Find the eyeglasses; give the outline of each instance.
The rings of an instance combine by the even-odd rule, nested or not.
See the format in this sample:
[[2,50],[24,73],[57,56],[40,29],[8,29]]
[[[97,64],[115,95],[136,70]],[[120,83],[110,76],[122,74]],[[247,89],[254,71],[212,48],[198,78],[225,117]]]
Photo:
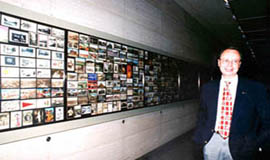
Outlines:
[[226,65],[233,63],[231,64],[235,65],[238,64],[242,61],[238,60],[233,60],[223,59],[219,59],[222,61],[220,62]]

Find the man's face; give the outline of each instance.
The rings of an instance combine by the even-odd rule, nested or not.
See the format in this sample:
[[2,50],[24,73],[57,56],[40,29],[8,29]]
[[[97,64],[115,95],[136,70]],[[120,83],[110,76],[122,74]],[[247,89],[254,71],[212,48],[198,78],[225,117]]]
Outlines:
[[226,78],[231,78],[235,76],[236,76],[241,64],[241,59],[240,54],[237,50],[231,49],[226,49],[221,55],[219,60],[218,58],[218,65],[222,74],[223,77]]

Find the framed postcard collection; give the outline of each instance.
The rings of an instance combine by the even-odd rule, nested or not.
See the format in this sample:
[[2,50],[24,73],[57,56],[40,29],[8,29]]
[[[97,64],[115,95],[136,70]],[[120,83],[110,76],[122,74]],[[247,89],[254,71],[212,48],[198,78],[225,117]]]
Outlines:
[[[16,129],[76,119],[83,118],[144,107],[170,103],[181,99],[178,77],[179,73],[179,60],[147,51],[134,47],[103,39],[98,37],[45,24],[5,13],[0,13],[0,128],[0,132]],[[197,71],[192,74],[194,80],[195,79]],[[195,91],[190,94],[197,94]]]

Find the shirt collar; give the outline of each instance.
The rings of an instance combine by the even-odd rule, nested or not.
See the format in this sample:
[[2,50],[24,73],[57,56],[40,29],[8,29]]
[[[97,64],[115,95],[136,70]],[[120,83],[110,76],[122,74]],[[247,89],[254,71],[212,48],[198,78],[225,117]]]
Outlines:
[[230,78],[224,78],[222,75],[220,82],[222,83],[226,81],[232,82],[230,83],[233,84],[237,84],[238,80],[238,75],[234,76],[236,77]]

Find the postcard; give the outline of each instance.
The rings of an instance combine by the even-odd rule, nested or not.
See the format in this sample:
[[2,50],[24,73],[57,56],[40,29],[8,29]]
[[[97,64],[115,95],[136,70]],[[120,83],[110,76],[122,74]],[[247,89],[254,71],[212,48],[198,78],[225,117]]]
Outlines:
[[88,103],[88,97],[78,97],[78,104],[83,105],[89,104]]
[[51,89],[49,88],[38,88],[36,89],[37,93],[37,98],[47,98],[51,97]]
[[52,79],[51,82],[52,80],[51,87],[59,88],[63,88],[64,86],[64,80],[62,79]]
[[57,45],[57,41],[56,37],[50,36],[48,36],[48,49],[55,50],[56,50]]
[[64,70],[53,69],[51,70],[52,78],[64,78],[65,72],[64,74]]
[[33,100],[21,100],[20,103],[20,109],[22,110],[33,109],[37,107],[36,99],[31,99]]
[[3,89],[7,88],[5,89],[19,88],[19,79],[17,78],[2,78],[1,81],[1,88]]
[[33,32],[29,32],[29,45],[32,46],[36,47],[38,44],[38,40],[37,42],[38,37],[37,39],[37,34]]
[[50,79],[37,79],[37,87],[40,88],[47,88],[51,86]]
[[36,98],[36,89],[21,89],[20,92],[20,98],[23,99],[29,99]]
[[40,78],[50,78],[51,76],[51,70],[49,69],[37,69],[36,73],[37,71],[37,77]]
[[37,58],[51,59],[51,51],[50,50],[38,49],[37,50]]
[[52,104],[50,105],[55,106],[63,106],[64,105],[64,101],[63,97],[58,97],[56,98],[52,98]]
[[44,109],[45,115],[45,123],[53,122],[54,120],[54,114],[55,110],[54,112],[54,107],[49,107],[51,108],[46,108]]
[[75,81],[74,80],[76,81],[78,79],[77,74],[78,73],[69,72],[67,74],[67,80]]
[[51,96],[54,97],[63,97],[64,95],[64,90],[61,88],[52,88],[51,91]]
[[64,60],[64,53],[62,52],[56,51],[52,51],[52,59],[55,60]]
[[91,115],[96,115],[97,113],[97,103],[92,103],[91,106]]
[[15,30],[10,29],[9,32],[9,41],[14,43],[27,44],[29,43],[29,36],[28,32],[26,32]]
[[89,52],[85,50],[80,50],[79,53],[79,57],[84,58],[89,58]]
[[74,107],[72,106],[68,106],[68,108],[66,112],[67,119],[75,118],[74,117],[75,113],[74,112]]
[[64,61],[60,60],[52,60],[52,69],[64,69]]
[[21,30],[29,31],[32,32],[36,32],[37,30],[37,24],[36,23],[24,20],[21,20]]
[[87,88],[87,81],[79,81],[78,84],[78,88],[83,89]]
[[19,47],[14,45],[1,44],[1,54],[5,55],[14,56],[18,56],[19,54]]
[[20,67],[31,68],[35,68],[36,66],[36,59],[30,58],[25,58],[21,57],[20,60]]
[[20,29],[20,19],[13,17],[5,15],[2,15],[1,22],[2,25],[13,28]]
[[51,34],[52,36],[64,39],[65,37],[65,31],[61,29],[56,28],[52,28],[51,32],[52,30]]
[[2,26],[0,24],[0,42],[8,43],[8,27]]
[[35,109],[33,112],[33,124],[40,124],[44,123],[45,116],[44,109]]
[[9,123],[10,125],[9,120],[9,113],[0,113],[0,130],[7,129],[9,128]]
[[68,58],[67,61],[67,70],[70,71],[74,71],[75,69],[75,59],[73,58]]
[[67,106],[74,106],[78,104],[77,99],[77,97],[68,97],[67,100]]
[[48,48],[48,36],[43,34],[38,34],[38,46],[44,48]]
[[78,90],[76,89],[67,89],[67,95],[70,97],[77,96],[78,94]]
[[38,33],[40,33],[50,35],[51,33],[51,27],[39,24],[38,25]]
[[35,48],[27,47],[22,47],[21,45],[20,50],[20,56],[27,57],[35,57],[36,52],[34,51],[36,51]]
[[19,99],[19,91],[20,93],[19,89],[2,89],[1,92],[1,97],[3,100],[14,99]]
[[28,126],[33,124],[33,110],[25,110],[24,112],[23,110],[23,116],[22,114],[23,118],[22,116],[23,126]]
[[36,79],[32,78],[34,79],[21,79],[20,83],[22,84],[20,84],[21,88],[36,88]]
[[59,51],[63,52],[65,48],[65,39],[63,38],[58,38],[57,36],[56,41],[56,48],[57,46],[56,50]]
[[1,76],[4,77],[19,77],[19,68],[5,67],[1,67]]
[[95,63],[90,62],[86,62],[86,73],[95,73]]
[[22,125],[22,112],[21,111],[17,111],[15,112],[11,112],[10,115],[10,119],[11,119],[10,123],[10,127],[13,128],[21,127]]
[[85,106],[81,106],[81,114],[84,115],[91,114],[91,106],[89,105]]
[[36,104],[37,108],[44,108],[52,106],[51,105],[51,99],[50,98],[47,98],[43,99],[38,99],[36,100]]
[[84,50],[88,51],[89,49],[90,40],[89,36],[80,34],[79,37],[79,48],[80,50]]
[[51,61],[50,60],[42,59],[36,59],[37,63],[37,68],[50,68],[51,66],[51,62],[50,64]]
[[59,121],[64,120],[64,107],[56,107],[55,110],[55,121]]
[[78,57],[79,53],[78,54],[78,49],[70,48],[68,48],[68,56],[71,57]]
[[22,69],[21,67],[20,72],[20,77],[26,78],[35,77],[36,77],[36,69],[24,69],[26,68]]
[[19,65],[19,57],[11,56],[1,56],[1,66],[14,67],[18,67]]

